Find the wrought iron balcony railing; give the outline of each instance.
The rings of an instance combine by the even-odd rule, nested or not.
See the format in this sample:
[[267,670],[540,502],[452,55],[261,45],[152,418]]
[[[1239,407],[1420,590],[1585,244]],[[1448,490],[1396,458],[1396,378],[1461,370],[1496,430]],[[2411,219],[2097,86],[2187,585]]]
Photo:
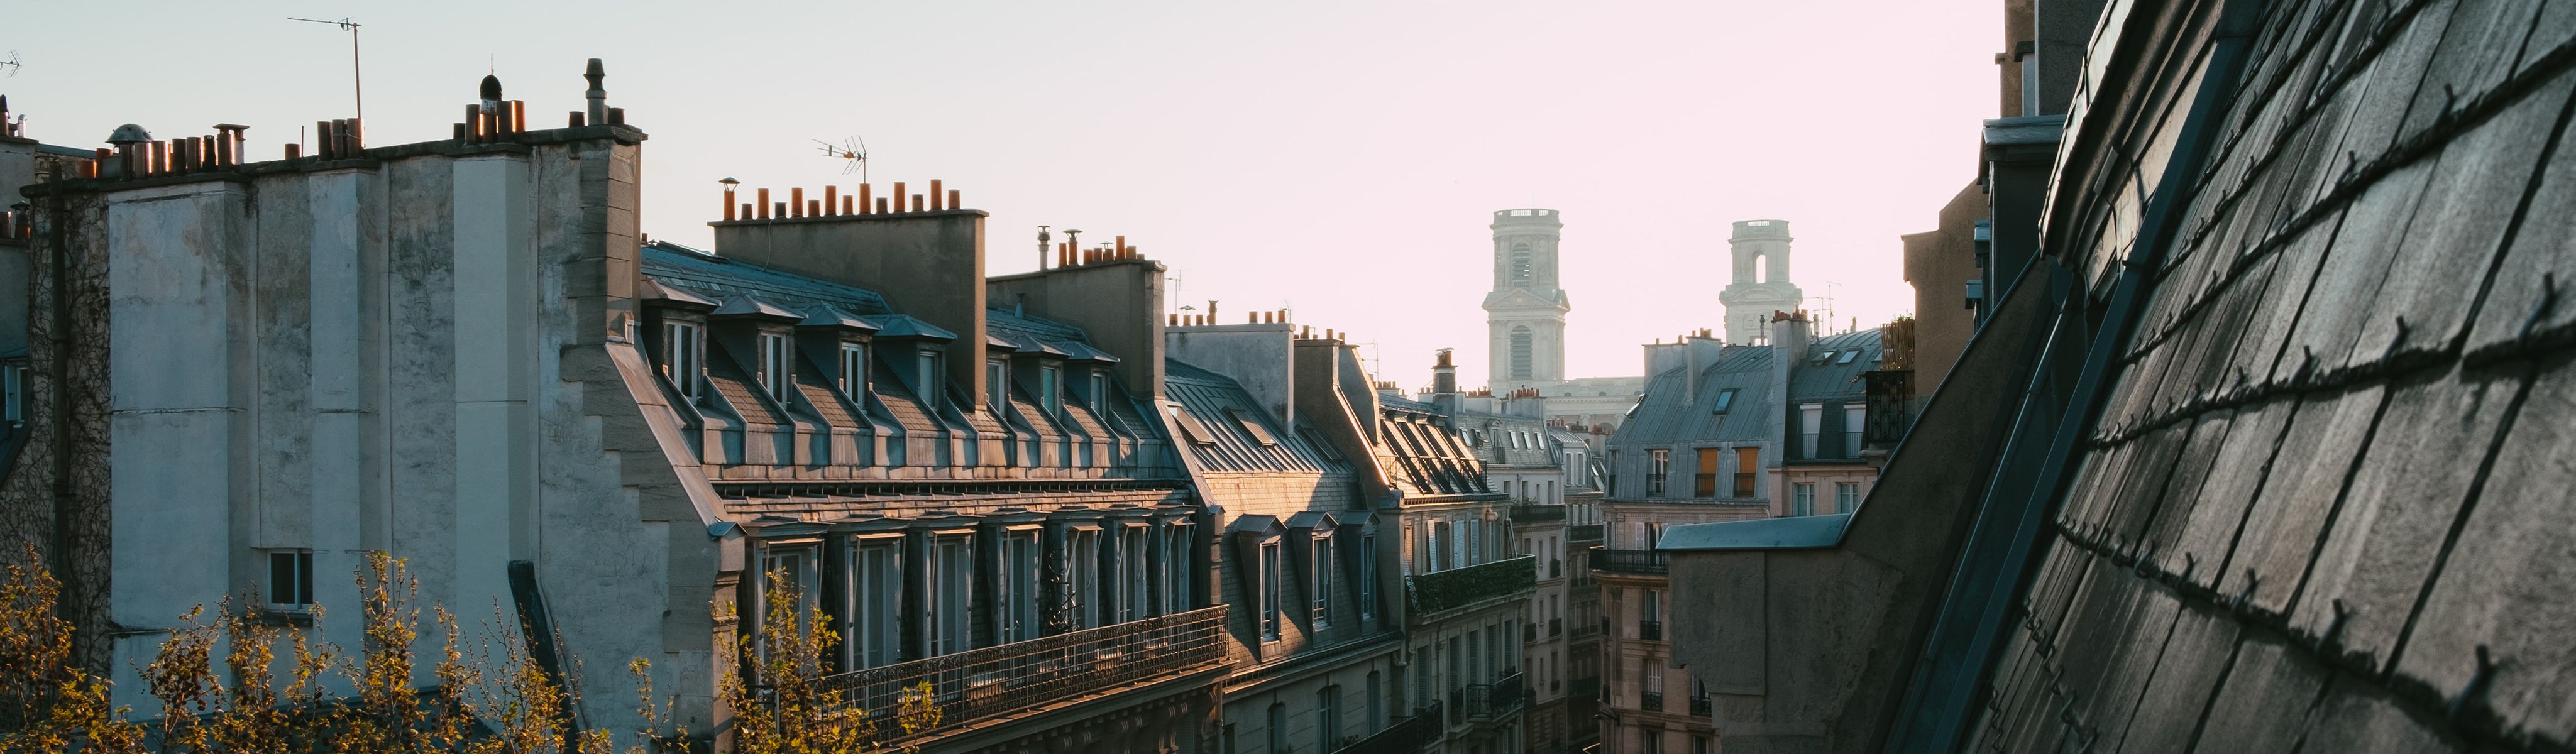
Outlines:
[[1559,504],[1522,503],[1511,506],[1509,510],[1513,524],[1539,523],[1564,520],[1566,513],[1566,506]]
[[1560,617],[1549,618],[1548,624],[1549,626],[1549,636],[1554,637],[1562,634],[1564,620]]
[[1639,625],[1639,638],[1643,640],[1664,640],[1663,623],[1658,620],[1640,620]]
[[1595,547],[1590,550],[1592,567],[1600,572],[1642,575],[1663,575],[1667,573],[1667,554],[1660,551],[1646,550],[1612,549],[1601,547]]
[[1649,691],[1639,693],[1640,709],[1645,711],[1658,712],[1664,711],[1664,696],[1662,692]]
[[1519,710],[1525,702],[1523,673],[1513,672],[1490,684],[1471,685],[1466,688],[1468,718],[1484,720],[1499,719]]
[[1463,606],[1484,600],[1526,594],[1535,588],[1535,556],[1522,556],[1473,566],[1406,577],[1407,592],[1415,613],[1435,612]]
[[1703,696],[1696,696],[1688,698],[1689,714],[1696,717],[1708,717],[1712,715],[1713,705],[1711,697]]
[[1588,524],[1586,525],[1572,525],[1567,527],[1567,538],[1571,541],[1602,541],[1604,532],[1604,524]]
[[[1225,605],[828,676],[823,683],[845,703],[882,720],[891,720],[903,702],[926,691],[940,713],[939,725],[919,733],[932,734],[1012,712],[1214,666],[1223,662]],[[883,740],[904,735],[899,726],[884,724],[878,727]]]
[[1441,735],[1443,722],[1439,705],[1436,701],[1432,706],[1417,710],[1415,715],[1399,721],[1351,745],[1335,750],[1336,754],[1412,754]]

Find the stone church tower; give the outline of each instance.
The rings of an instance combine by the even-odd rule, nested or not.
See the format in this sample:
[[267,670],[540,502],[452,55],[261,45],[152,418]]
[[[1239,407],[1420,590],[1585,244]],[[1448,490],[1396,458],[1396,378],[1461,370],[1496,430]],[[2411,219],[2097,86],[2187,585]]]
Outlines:
[[1494,242],[1494,273],[1492,290],[1483,302],[1489,322],[1490,387],[1497,392],[1538,383],[1564,380],[1564,324],[1571,303],[1559,284],[1558,242],[1561,228],[1558,211],[1550,209],[1513,209],[1496,211],[1491,226]]
[[1796,310],[1802,306],[1803,292],[1791,282],[1790,249],[1791,237],[1787,222],[1782,220],[1748,220],[1733,222],[1731,282],[1720,292],[1719,298],[1725,309],[1724,341],[1731,345],[1752,344],[1763,337],[1770,317],[1774,312]]

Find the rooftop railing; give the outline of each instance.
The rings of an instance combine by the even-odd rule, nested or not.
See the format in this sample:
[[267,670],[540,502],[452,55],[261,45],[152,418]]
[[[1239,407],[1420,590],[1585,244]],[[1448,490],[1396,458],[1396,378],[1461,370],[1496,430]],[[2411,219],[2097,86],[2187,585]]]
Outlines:
[[1519,710],[1525,702],[1523,673],[1513,672],[1490,684],[1468,685],[1466,694],[1468,717],[1481,720],[1499,719]]
[[1224,662],[1224,605],[1203,609],[828,676],[823,682],[846,703],[879,718],[881,740],[905,735],[890,721],[907,695],[919,694],[925,685],[941,716],[938,726],[914,734],[934,734],[1001,715],[1214,666]]
[[1440,707],[1436,703],[1429,707],[1417,710],[1415,715],[1397,722],[1348,746],[1335,750],[1336,754],[1409,754],[1417,751],[1440,735],[1442,722]]
[[1521,503],[1510,507],[1509,514],[1514,524],[1539,523],[1564,520],[1566,516],[1566,506],[1558,504]]
[[1586,525],[1571,525],[1567,527],[1567,538],[1571,541],[1599,541],[1603,540],[1604,524],[1588,524]]
[[1613,549],[1596,547],[1591,550],[1591,566],[1600,572],[1642,575],[1663,575],[1667,573],[1667,554],[1660,551]]

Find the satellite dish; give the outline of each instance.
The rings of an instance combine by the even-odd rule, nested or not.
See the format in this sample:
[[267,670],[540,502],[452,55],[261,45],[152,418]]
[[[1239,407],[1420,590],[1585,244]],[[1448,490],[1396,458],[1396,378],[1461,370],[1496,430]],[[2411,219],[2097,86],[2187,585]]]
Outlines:
[[867,183],[866,170],[868,155],[862,138],[855,136],[845,139],[839,147],[821,140],[815,141],[827,156],[845,161],[843,175],[855,173],[862,175],[862,183]]

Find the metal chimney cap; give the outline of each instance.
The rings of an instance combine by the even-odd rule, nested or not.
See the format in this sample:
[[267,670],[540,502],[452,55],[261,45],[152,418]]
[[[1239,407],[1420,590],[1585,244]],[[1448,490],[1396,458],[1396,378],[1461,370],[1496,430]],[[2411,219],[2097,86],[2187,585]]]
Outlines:
[[496,101],[502,99],[502,87],[497,75],[488,75],[480,82],[480,99]]
[[142,127],[136,124],[129,123],[116,127],[106,141],[111,144],[119,144],[149,142],[155,139]]

